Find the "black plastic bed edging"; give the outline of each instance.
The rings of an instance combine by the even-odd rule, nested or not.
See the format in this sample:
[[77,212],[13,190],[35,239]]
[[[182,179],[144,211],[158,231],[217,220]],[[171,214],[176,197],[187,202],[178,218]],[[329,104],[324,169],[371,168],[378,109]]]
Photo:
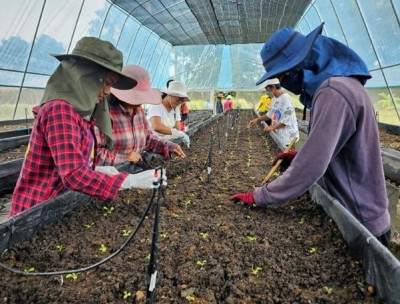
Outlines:
[[11,137],[8,138],[0,139],[0,151],[7,150],[5,149],[10,149],[18,147],[22,145],[24,145],[28,144],[30,137],[30,135],[25,135],[21,136]]

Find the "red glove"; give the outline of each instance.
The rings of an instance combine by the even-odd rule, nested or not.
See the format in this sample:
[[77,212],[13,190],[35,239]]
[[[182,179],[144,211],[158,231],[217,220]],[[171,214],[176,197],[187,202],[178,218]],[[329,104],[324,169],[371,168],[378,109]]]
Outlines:
[[238,193],[230,197],[230,200],[235,202],[240,201],[241,201],[246,204],[252,204],[256,203],[254,201],[253,192],[248,192],[244,193]]
[[282,172],[286,170],[290,165],[293,159],[294,159],[298,152],[295,150],[291,150],[287,152],[278,152],[273,162],[273,165],[275,165],[279,159],[282,159],[282,162],[280,166],[280,171]]

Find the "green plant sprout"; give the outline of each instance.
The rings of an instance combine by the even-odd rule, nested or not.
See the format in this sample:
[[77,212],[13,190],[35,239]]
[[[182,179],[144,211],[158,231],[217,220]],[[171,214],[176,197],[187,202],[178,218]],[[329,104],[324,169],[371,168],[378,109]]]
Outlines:
[[246,239],[251,242],[256,241],[256,237],[252,236],[247,236]]
[[71,279],[76,280],[78,278],[78,274],[74,273],[69,273],[71,274],[67,274],[66,277],[67,279]]
[[146,257],[147,260],[150,260],[151,254],[150,256],[150,252]]
[[107,216],[113,213],[113,210],[114,212],[116,208],[114,207],[109,207],[109,208],[105,206],[103,208],[106,212],[102,215]]
[[202,267],[206,265],[205,264],[208,262],[205,260],[201,260],[203,261],[197,261],[196,264],[197,265]]
[[172,217],[178,217],[180,216],[176,213],[172,213]]
[[305,220],[303,216],[299,222],[299,224],[304,224]]
[[246,219],[251,220],[249,221],[253,221],[253,219],[250,215],[246,215]]
[[332,294],[333,290],[334,289],[327,286],[324,286],[324,288],[325,292],[329,295]]
[[186,200],[188,201],[185,201],[184,205],[186,208],[192,203],[191,200]]
[[132,231],[131,230],[127,230],[125,228],[122,232],[122,234],[125,238],[126,237],[130,235]]
[[89,224],[88,224],[83,225],[87,228],[91,228],[95,223],[93,222]]
[[124,289],[123,299],[127,299],[132,296],[131,292],[129,292],[125,290]]
[[205,239],[209,237],[207,236],[210,234],[206,233],[200,233],[200,236]]
[[185,297],[186,300],[190,302],[194,301],[195,299],[195,297],[191,295],[189,295]]
[[251,271],[253,275],[258,275],[258,273],[263,269],[259,267],[252,268],[252,271]]
[[311,247],[309,250],[309,253],[312,254],[316,253],[317,249],[315,247]]
[[167,238],[168,237],[168,233],[166,231],[165,233],[162,233],[159,235],[163,238]]
[[57,251],[62,251],[65,247],[61,244],[59,245],[57,245],[56,248]]
[[101,245],[99,251],[104,254],[107,250],[107,249],[106,245],[102,244]]
[[201,176],[199,177],[202,182],[204,181],[203,177]]
[[33,267],[29,267],[31,268],[24,269],[24,272],[30,273],[35,271],[35,268]]

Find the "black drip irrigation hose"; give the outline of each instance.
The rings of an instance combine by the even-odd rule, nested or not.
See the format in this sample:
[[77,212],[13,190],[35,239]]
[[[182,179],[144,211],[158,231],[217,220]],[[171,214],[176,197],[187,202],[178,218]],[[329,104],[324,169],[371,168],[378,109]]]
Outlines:
[[[113,258],[121,252],[132,240],[136,235],[140,227],[141,227],[148,212],[153,203],[156,194],[160,191],[161,186],[160,184],[157,188],[153,189],[151,198],[140,220],[135,229],[125,242],[121,245],[119,249],[102,260],[96,263],[83,268],[68,270],[57,271],[51,272],[27,272],[12,268],[0,262],[0,267],[11,272],[22,275],[29,276],[45,276],[60,275],[76,273],[85,272],[95,268],[105,263]],[[158,168],[155,170],[161,170],[162,173],[162,168]]]
[[[158,241],[159,221],[160,216],[161,196],[164,196],[161,185],[162,180],[154,181],[155,185],[159,185],[156,192],[157,192],[156,205],[155,216],[153,228],[152,242],[150,252],[150,260],[148,266],[148,285],[146,299],[146,303],[149,304],[153,303],[155,294],[154,290],[156,285],[157,267],[158,246],[157,245]],[[163,173],[162,168],[160,177]]]
[[219,119],[217,119],[216,123],[217,127],[217,131],[218,143],[219,154],[222,154],[221,143],[220,137],[219,126]]
[[210,147],[208,156],[207,165],[208,183],[212,182],[211,181],[212,163],[212,155],[213,137],[213,129],[211,126],[210,143]]

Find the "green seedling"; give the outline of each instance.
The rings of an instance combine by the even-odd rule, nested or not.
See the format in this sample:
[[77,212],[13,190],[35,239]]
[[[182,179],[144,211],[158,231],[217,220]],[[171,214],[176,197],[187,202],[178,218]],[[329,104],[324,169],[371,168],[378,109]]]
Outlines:
[[251,242],[256,241],[256,237],[251,236],[247,236],[246,239]]
[[311,247],[309,250],[309,253],[312,254],[316,253],[317,249],[315,247]]
[[199,177],[202,182],[204,181],[203,177],[201,176]]
[[249,221],[253,221],[253,219],[250,215],[246,215],[246,219],[251,220]]
[[186,200],[188,201],[185,201],[184,206],[187,208],[190,204],[191,206],[192,201],[191,203],[191,200]]
[[103,208],[105,211],[106,212],[102,215],[107,216],[111,214],[115,211],[116,208],[114,207],[109,207],[109,208],[105,206]]
[[107,249],[106,245],[102,244],[101,245],[99,251],[104,254],[107,250]]
[[125,238],[126,237],[130,235],[132,231],[130,230],[125,230],[125,228],[122,232],[122,234]]
[[167,238],[168,237],[168,233],[164,232],[166,233],[162,233],[159,235],[163,238]]
[[190,302],[194,301],[196,299],[194,298],[196,297],[189,295],[185,297],[186,300]]
[[146,221],[149,217],[147,216],[145,216]]
[[30,273],[35,272],[35,268],[33,267],[29,267],[31,268],[24,269],[24,272]]
[[299,224],[304,224],[305,220],[304,217],[300,219],[302,220],[299,221]]
[[65,247],[62,245],[57,245],[56,248],[57,251],[62,251]]
[[196,264],[197,265],[202,267],[206,265],[205,264],[208,262],[205,260],[201,260],[203,261],[197,261]]
[[67,274],[66,277],[67,279],[71,279],[76,280],[78,278],[78,274],[74,273],[69,273],[71,274]]
[[150,260],[151,254],[150,256],[150,252],[146,257],[147,260]]
[[325,292],[329,295],[332,294],[333,290],[334,289],[327,286],[324,286],[324,288]]
[[132,296],[131,292],[129,292],[125,290],[123,293],[125,293],[123,295],[123,299],[125,299],[125,300]]
[[258,273],[263,269],[259,267],[252,268],[252,271],[251,271],[253,275],[258,275]]
[[87,224],[83,225],[87,228],[92,228],[90,227],[94,226],[95,223],[93,222],[89,224]]
[[200,236],[205,239],[209,237],[207,236],[210,234],[206,233],[200,233]]
[[172,217],[179,217],[179,215],[175,213],[172,213]]

